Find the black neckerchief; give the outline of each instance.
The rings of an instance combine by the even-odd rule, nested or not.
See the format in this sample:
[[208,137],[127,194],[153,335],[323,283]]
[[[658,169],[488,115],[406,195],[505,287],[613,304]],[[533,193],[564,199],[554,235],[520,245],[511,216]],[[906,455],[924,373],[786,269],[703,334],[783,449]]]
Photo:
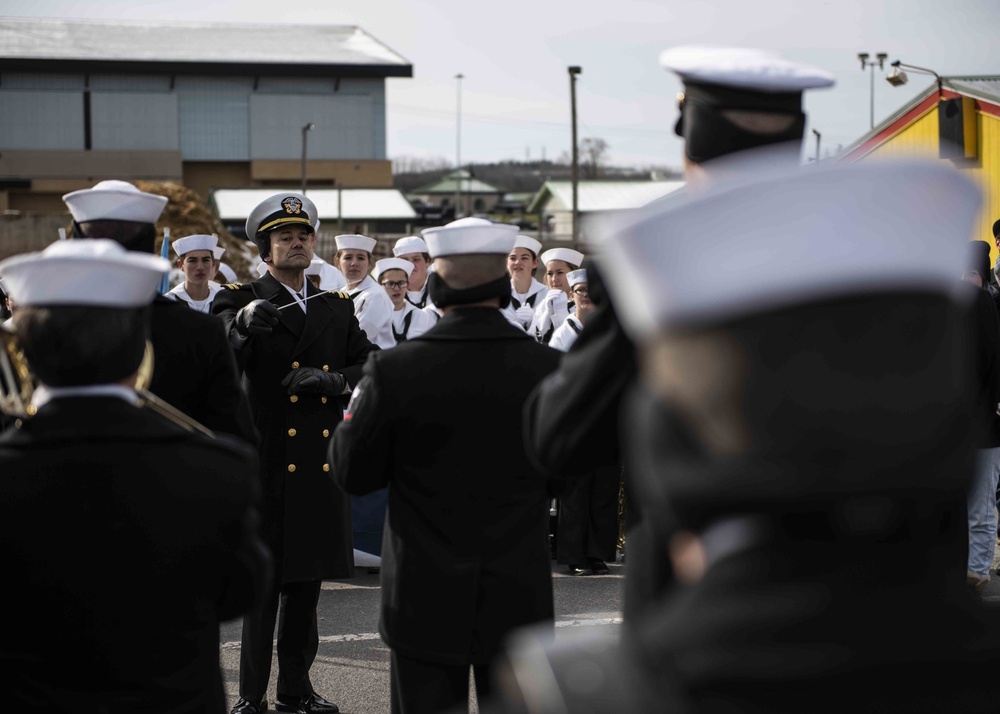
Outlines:
[[[536,306],[534,304],[538,295],[543,291],[540,290],[533,293],[526,298],[523,303],[530,307],[534,308]],[[511,303],[515,309],[521,308],[522,303],[515,298],[512,293],[511,298]]]
[[412,301],[406,294],[404,297],[405,300],[415,307],[419,309],[423,309],[427,303],[428,293],[426,279],[425,283],[421,290],[422,295],[420,299],[416,302]]
[[412,317],[413,312],[411,311],[404,315],[402,332],[397,332],[394,323],[391,321],[392,332],[393,336],[397,343],[407,340],[407,335]]

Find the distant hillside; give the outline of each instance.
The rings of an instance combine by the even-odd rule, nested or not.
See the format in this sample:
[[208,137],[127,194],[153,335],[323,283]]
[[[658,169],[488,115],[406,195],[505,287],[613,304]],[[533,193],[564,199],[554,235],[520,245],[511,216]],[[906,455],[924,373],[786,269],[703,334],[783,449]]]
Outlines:
[[[509,193],[534,193],[548,180],[571,180],[571,165],[549,161],[529,162],[507,162],[464,165],[476,178],[503,189]],[[413,171],[394,174],[394,186],[405,194],[411,193],[417,188],[437,181],[452,171],[452,167]],[[612,167],[602,167],[598,177],[605,180],[632,180],[650,178],[652,172],[657,172],[657,178],[666,179],[680,177],[680,172],[667,168],[643,169]],[[580,179],[584,178],[581,170]]]

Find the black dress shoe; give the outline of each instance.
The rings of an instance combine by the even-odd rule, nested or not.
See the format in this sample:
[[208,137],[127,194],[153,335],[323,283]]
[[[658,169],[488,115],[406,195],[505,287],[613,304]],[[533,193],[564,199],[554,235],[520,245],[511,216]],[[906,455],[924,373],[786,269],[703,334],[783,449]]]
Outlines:
[[258,703],[253,702],[241,697],[231,710],[231,714],[260,714],[266,711],[267,707],[266,701],[256,702]]
[[593,574],[598,575],[606,575],[610,573],[610,571],[607,565],[604,561],[598,560],[591,560],[589,564]]
[[300,697],[278,694],[275,703],[276,710],[283,712],[292,712],[300,714],[336,714],[340,708],[335,704],[326,700],[315,692],[307,697]]
[[570,564],[568,567],[567,574],[571,576],[584,576],[591,575],[594,573],[587,564]]

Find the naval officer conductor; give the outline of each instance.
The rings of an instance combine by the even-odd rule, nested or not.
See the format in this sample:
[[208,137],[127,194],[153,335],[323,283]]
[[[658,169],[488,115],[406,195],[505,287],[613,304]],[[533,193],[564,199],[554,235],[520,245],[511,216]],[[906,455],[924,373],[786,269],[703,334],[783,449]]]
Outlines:
[[276,559],[276,578],[262,609],[244,618],[240,670],[240,698],[232,712],[254,714],[267,708],[264,699],[271,671],[272,643],[277,618],[278,644],[277,710],[289,712],[335,712],[339,708],[314,692],[308,675],[318,648],[316,609],[322,579],[353,576],[353,556],[349,499],[330,481],[325,449],[331,433],[341,419],[350,387],[358,382],[364,360],[376,347],[369,342],[354,315],[354,306],[347,294],[321,291],[303,275],[312,262],[316,237],[309,203],[296,194],[274,194],[254,208],[246,222],[246,232],[256,243],[268,272],[251,284],[228,284],[214,299],[212,311],[223,319],[248,391],[255,422],[261,434],[259,474],[263,487],[262,523],[265,537]]
[[133,712],[218,714],[226,705],[219,663],[219,623],[248,612],[264,583],[270,559],[259,537],[255,485],[256,454],[243,440],[202,434],[190,420],[162,410],[141,387],[148,374],[150,304],[170,264],[165,259],[126,250],[112,240],[57,241],[40,253],[15,256],[0,264],[0,270],[18,305],[10,326],[37,382],[28,410],[0,439],[0,543],[6,579],[4,598],[9,613],[0,642],[0,659],[6,707],[19,712]]
[[480,700],[490,692],[489,668],[509,630],[522,625],[543,621],[551,630],[553,617],[546,480],[529,464],[522,443],[520,414],[529,390],[557,365],[559,352],[541,345],[507,320],[499,309],[508,302],[511,288],[504,261],[514,246],[516,228],[472,217],[421,232],[437,269],[429,277],[429,297],[444,314],[432,330],[371,357],[330,448],[334,479],[350,494],[365,494],[388,485],[388,512],[383,546],[381,636],[391,650],[391,708],[398,714],[433,712],[468,703],[469,670],[472,666]]

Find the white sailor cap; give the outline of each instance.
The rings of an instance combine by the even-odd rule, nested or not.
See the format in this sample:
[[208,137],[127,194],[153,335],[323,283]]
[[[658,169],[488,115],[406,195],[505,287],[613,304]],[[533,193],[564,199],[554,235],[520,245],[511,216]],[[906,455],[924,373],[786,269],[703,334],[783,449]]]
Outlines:
[[218,270],[222,273],[228,283],[233,283],[237,282],[237,276],[234,270],[229,266],[225,263],[220,262]]
[[214,257],[217,261],[221,259],[226,250],[224,246],[218,245],[213,249]]
[[508,255],[513,248],[518,228],[514,225],[495,223],[482,218],[469,217],[450,222],[444,226],[425,229],[420,231],[428,247],[428,251],[432,258],[455,255],[480,254],[495,254]]
[[251,212],[245,224],[247,238],[253,241],[259,232],[268,232],[282,225],[295,224],[307,225],[315,232],[314,224],[317,220],[315,204],[304,195],[292,192],[272,195],[258,204]]
[[579,270],[572,271],[567,274],[567,280],[571,288],[579,284],[588,283],[587,272],[584,268]]
[[177,239],[172,241],[172,247],[178,256],[182,256],[189,252],[196,250],[205,250],[212,251],[213,257],[217,259],[215,252],[218,242],[217,236],[201,234],[196,234]]
[[256,270],[257,274],[262,277],[268,273],[268,264],[263,262],[262,262],[257,265]]
[[304,275],[309,276],[313,275],[318,276],[321,274],[325,261],[319,258],[313,258],[309,266],[304,271]]
[[403,270],[409,278],[415,266],[409,261],[398,258],[388,258],[382,259],[376,262],[375,267],[372,273],[373,278],[378,281],[382,273],[391,270]]
[[537,240],[526,235],[518,234],[515,240],[513,248],[523,247],[531,251],[537,258],[541,252],[542,244]]
[[135,308],[150,304],[157,294],[163,277],[170,269],[170,261],[159,256],[127,250],[115,241],[107,239],[93,239],[84,241],[56,241],[40,252],[16,255],[0,263],[0,271],[13,299],[21,306],[68,305],[84,305],[121,308]]
[[547,265],[550,261],[559,260],[571,265],[579,267],[582,263],[585,257],[583,253],[569,248],[553,248],[541,254],[540,258],[543,265]]
[[397,257],[404,255],[418,253],[428,253],[427,245],[423,239],[417,236],[407,236],[396,241],[393,248],[393,255]]
[[664,326],[706,324],[815,300],[853,294],[912,290],[928,293],[955,294],[967,262],[967,245],[982,202],[979,188],[952,168],[929,163],[874,163],[810,167],[763,180],[718,187],[678,205],[634,215],[631,224],[610,233],[602,242],[601,253],[615,252],[616,269],[605,275],[624,327],[636,340]]
[[80,190],[65,194],[62,198],[76,223],[85,223],[98,220],[116,220],[155,224],[168,201],[167,197],[143,192],[130,183],[118,180],[106,180],[98,183],[93,188]]
[[679,75],[684,82],[717,85],[768,93],[786,93],[801,92],[807,89],[831,86],[835,81],[834,76],[821,68],[795,61],[776,52],[761,49],[703,46],[681,46],[664,50],[659,57],[661,66]]
[[371,254],[377,243],[376,239],[357,234],[345,234],[334,237],[338,251],[343,250],[363,250]]

